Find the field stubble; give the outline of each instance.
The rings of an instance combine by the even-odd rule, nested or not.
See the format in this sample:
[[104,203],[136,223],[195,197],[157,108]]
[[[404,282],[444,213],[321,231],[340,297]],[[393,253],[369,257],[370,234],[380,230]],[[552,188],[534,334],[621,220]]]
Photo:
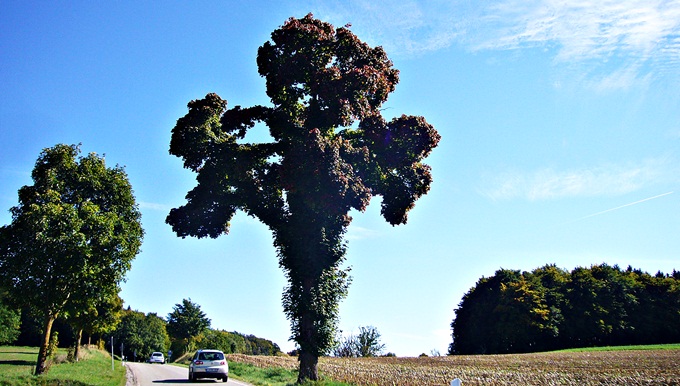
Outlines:
[[[680,350],[646,350],[642,351],[563,352],[528,354],[432,357],[426,358],[320,358],[319,369],[324,376],[335,380],[361,385],[449,385],[452,379],[460,378],[464,385],[576,385],[680,385]],[[297,368],[297,359],[292,357],[263,357],[239,355],[230,355],[230,360],[252,364],[259,367]]]

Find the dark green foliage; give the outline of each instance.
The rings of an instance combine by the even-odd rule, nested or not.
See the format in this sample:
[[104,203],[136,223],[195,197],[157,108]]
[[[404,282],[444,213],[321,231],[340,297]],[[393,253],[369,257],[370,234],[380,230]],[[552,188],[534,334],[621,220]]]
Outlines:
[[530,352],[591,346],[672,343],[680,341],[680,276],[675,272],[671,275],[658,274],[653,276],[630,267],[624,271],[617,266],[603,264],[585,268],[576,268],[570,273],[550,265],[528,272],[500,270],[491,278],[483,278],[466,294],[456,310],[456,317],[451,324],[453,340],[449,349],[449,354],[469,354]]
[[[271,39],[259,48],[257,62],[259,74],[266,78],[267,93],[273,106],[235,107],[227,110],[227,102],[215,94],[190,102],[188,114],[178,120],[172,131],[170,153],[183,159],[185,167],[197,172],[197,186],[187,194],[186,205],[171,210],[167,220],[178,236],[213,237],[228,233],[229,224],[237,209],[257,218],[271,229],[280,264],[288,280],[283,299],[283,308],[291,324],[292,338],[300,347],[300,380],[317,378],[318,357],[331,350],[337,322],[339,303],[346,295],[349,282],[348,271],[342,268],[346,249],[344,236],[351,219],[349,210],[364,211],[373,196],[382,196],[382,216],[392,225],[404,224],[417,199],[428,192],[432,179],[429,166],[422,163],[441,138],[434,128],[421,117],[403,115],[388,122],[381,115],[381,107],[398,82],[398,73],[381,47],[371,48],[344,27],[339,29],[310,16],[299,19],[292,18],[271,34]],[[246,133],[257,123],[265,124],[273,141],[268,143],[242,143]]]
[[20,328],[21,314],[18,309],[16,309],[10,306],[3,301],[2,293],[0,291],[0,345],[7,344],[12,344],[18,337],[20,333]]
[[177,304],[173,307],[173,311],[169,314],[167,319],[168,323],[167,328],[169,335],[174,339],[187,339],[197,336],[207,330],[210,326],[210,320],[200,308],[198,304],[191,302],[191,299],[183,299],[182,304]]
[[148,359],[152,352],[158,351],[166,354],[170,344],[170,340],[166,330],[166,322],[154,313],[145,314],[141,312],[127,310],[124,314],[114,334],[114,348],[118,352],[121,342],[124,346],[124,355],[131,360],[136,357],[138,361]]

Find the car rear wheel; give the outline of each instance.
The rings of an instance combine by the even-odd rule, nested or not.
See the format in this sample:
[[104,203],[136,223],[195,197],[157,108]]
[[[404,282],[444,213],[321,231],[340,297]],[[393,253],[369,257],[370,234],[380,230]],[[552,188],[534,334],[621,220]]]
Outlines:
[[226,383],[227,381],[228,383],[228,376],[224,376],[226,377],[223,377],[222,381]]

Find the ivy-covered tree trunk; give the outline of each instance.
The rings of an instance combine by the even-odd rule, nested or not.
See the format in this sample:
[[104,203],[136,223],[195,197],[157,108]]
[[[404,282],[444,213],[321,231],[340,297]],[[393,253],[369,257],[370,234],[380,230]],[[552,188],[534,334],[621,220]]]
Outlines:
[[47,312],[46,315],[43,326],[43,336],[40,347],[35,371],[35,375],[40,375],[47,371],[48,367],[48,354],[50,342],[51,335],[51,331],[53,324],[57,317],[58,316]]
[[[310,310],[306,310],[301,313],[299,322],[300,326],[299,335],[297,341],[301,348],[299,355],[299,361],[298,384],[307,379],[315,381],[318,380],[318,355],[314,351],[314,336],[316,332],[314,325],[314,313]],[[311,285],[307,285],[302,291],[311,294],[312,290]]]

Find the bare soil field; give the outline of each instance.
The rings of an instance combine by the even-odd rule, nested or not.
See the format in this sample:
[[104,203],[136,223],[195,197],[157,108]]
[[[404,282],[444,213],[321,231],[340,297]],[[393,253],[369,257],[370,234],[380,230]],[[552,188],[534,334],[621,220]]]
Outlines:
[[[680,350],[628,350],[626,351],[566,352],[502,355],[456,356],[421,358],[320,358],[319,369],[322,375],[331,379],[361,385],[449,385],[454,378],[460,378],[464,386],[473,385],[680,385]],[[228,355],[232,361],[249,363],[259,367],[297,368],[297,357],[271,357],[236,355]]]

